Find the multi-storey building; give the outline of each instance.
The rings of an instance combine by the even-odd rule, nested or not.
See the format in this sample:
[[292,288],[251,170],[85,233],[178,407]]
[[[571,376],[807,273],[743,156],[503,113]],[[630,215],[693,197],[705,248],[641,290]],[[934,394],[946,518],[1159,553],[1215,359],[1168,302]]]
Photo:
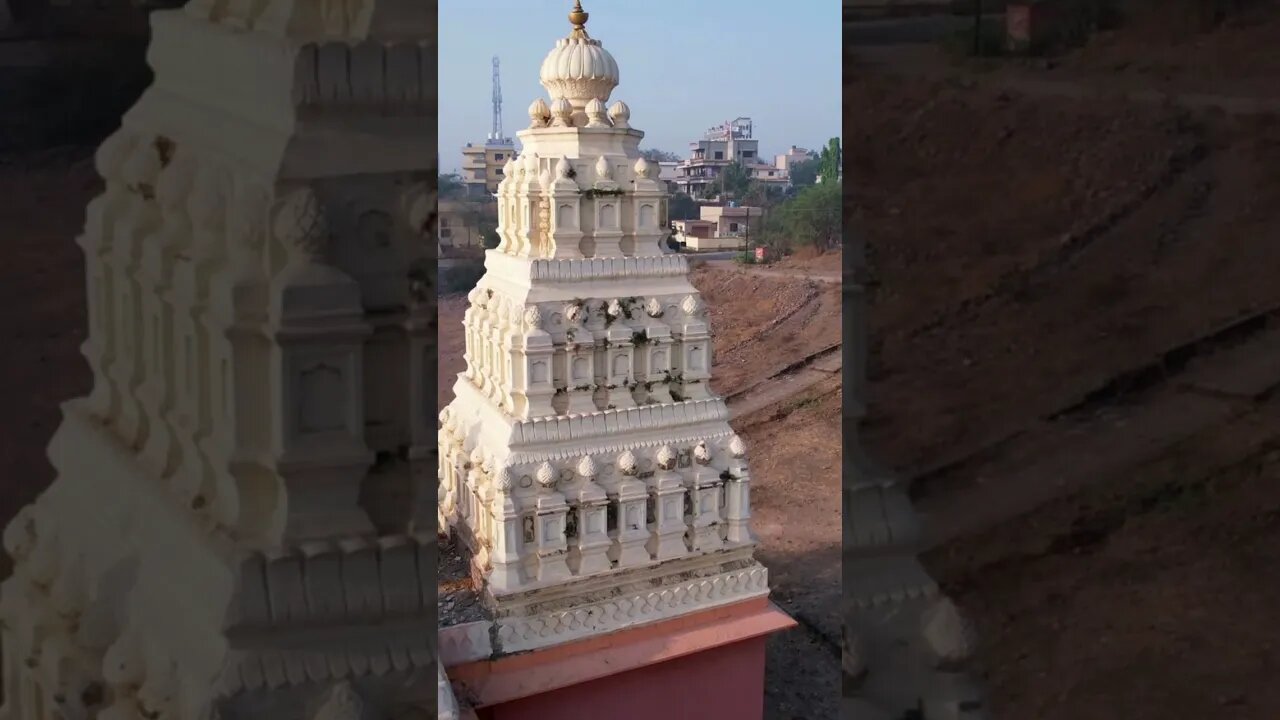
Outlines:
[[462,180],[470,196],[480,196],[491,195],[497,191],[497,187],[503,178],[503,169],[508,161],[517,157],[517,151],[512,138],[490,136],[483,145],[467,143],[462,150],[463,157]]
[[680,191],[690,195],[701,196],[715,193],[723,170],[733,162],[737,162],[749,172],[754,180],[767,183],[787,184],[789,180],[786,171],[760,161],[759,156],[758,140],[753,137],[753,124],[750,118],[740,117],[707,130],[702,139],[690,142],[690,157],[680,163],[676,170],[675,184]]
[[793,145],[784,153],[776,155],[774,166],[779,169],[789,172],[795,164],[812,159],[814,155],[811,151]]

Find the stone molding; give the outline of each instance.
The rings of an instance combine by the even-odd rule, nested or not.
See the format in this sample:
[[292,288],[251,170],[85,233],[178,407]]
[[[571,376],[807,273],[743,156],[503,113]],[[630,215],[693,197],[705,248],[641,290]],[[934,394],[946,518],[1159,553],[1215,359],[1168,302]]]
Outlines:
[[499,650],[504,653],[528,651],[663,620],[744,600],[768,595],[768,570],[762,566],[758,565],[749,568],[663,587],[647,593],[637,593],[543,615],[499,619],[497,633]]
[[426,41],[410,43],[390,43],[367,41],[362,43],[332,42],[304,45],[299,52],[296,73],[295,101],[301,107],[330,109],[347,107],[366,112],[370,110],[397,115],[435,114],[437,102],[428,84],[435,72],[435,47]]
[[441,627],[438,632],[438,647],[439,661],[442,667],[449,667],[490,658],[494,654],[493,637],[494,622],[487,620],[482,620],[450,626]]
[[518,421],[513,425],[511,438],[513,447],[528,444],[580,441],[590,439],[728,420],[729,412],[723,399],[713,399],[684,401],[668,404],[599,411],[588,415],[572,416],[555,416]]
[[318,686],[360,678],[419,675],[437,663],[428,639],[431,631],[429,627],[422,627],[419,634],[376,632],[364,632],[355,642],[333,643],[348,647],[323,650],[275,648],[250,651],[231,651],[217,683],[218,697],[229,698],[249,692]]
[[486,253],[486,267],[504,275],[521,275],[527,273],[529,280],[568,283],[618,279],[677,277],[686,277],[689,271],[687,257],[675,254],[646,257],[582,258],[565,258],[555,259],[518,257],[491,250]]
[[623,593],[608,600],[578,605],[561,610],[525,616],[502,618],[496,621],[480,621],[442,628],[439,635],[439,655],[441,663],[446,667],[487,659],[493,656],[541,649],[593,636],[666,620],[683,615],[768,595],[768,570],[762,566],[754,565],[747,568],[663,586],[648,592]]
[[241,560],[238,611],[230,625],[231,630],[264,629],[338,623],[361,623],[417,616],[435,607],[435,538],[395,535],[376,538],[352,538],[313,542],[285,550],[252,553]]

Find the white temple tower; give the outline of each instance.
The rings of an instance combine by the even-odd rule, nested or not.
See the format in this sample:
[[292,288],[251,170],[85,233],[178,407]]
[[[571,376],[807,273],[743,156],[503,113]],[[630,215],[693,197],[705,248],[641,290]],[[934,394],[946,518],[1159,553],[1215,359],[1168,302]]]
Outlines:
[[435,666],[434,503],[428,469],[435,463],[427,389],[434,380],[434,308],[419,276],[428,272],[427,222],[434,204],[435,102],[422,80],[434,73],[435,14],[421,0],[262,0],[254,2],[192,0],[183,9],[154,12],[148,57],[156,79],[95,156],[106,190],[89,205],[83,236],[89,303],[89,338],[82,348],[94,377],[91,395],[68,402],[48,452],[58,478],[3,534],[16,570],[2,587],[4,720],[107,719],[224,720],[275,718],[433,718],[439,676]]
[[[642,132],[630,126],[631,110],[620,100],[607,105],[620,79],[618,63],[584,28],[588,17],[579,3],[570,15],[571,33],[557,42],[541,65],[540,79],[550,96],[529,105],[530,126],[517,134],[523,146],[519,159],[508,163],[498,189],[500,245],[487,253],[486,273],[472,292],[465,316],[466,368],[454,386],[455,400],[440,414],[440,523],[457,535],[472,553],[472,571],[496,629],[483,635],[488,657],[555,646],[734,605],[776,630],[789,622],[767,604],[767,570],[752,558],[755,542],[749,528],[751,479],[744,444],[731,430],[726,403],[708,389],[711,343],[705,305],[690,282],[685,257],[666,252],[667,196],[656,167],[638,153]],[[463,631],[446,627],[441,642]]]

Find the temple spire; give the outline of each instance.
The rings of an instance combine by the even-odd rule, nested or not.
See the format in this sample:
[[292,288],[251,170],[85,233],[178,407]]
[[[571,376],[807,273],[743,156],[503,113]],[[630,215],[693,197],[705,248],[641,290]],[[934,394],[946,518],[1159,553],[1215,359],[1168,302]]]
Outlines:
[[575,0],[575,5],[568,18],[573,27],[570,38],[579,39],[584,39],[589,37],[585,27],[590,14],[584,11],[581,4],[581,0]]

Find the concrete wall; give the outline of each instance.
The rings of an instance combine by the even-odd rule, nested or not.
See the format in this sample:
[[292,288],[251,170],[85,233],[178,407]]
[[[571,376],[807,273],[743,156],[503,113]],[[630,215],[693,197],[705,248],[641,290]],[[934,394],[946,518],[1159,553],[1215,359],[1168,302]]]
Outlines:
[[673,235],[674,239],[682,243],[688,250],[699,251],[738,250],[742,247],[745,238],[739,237],[720,236],[712,237],[698,237],[677,232]]
[[600,717],[618,720],[763,720],[765,637],[750,639],[658,664],[602,678],[478,711],[479,720],[595,720]]

